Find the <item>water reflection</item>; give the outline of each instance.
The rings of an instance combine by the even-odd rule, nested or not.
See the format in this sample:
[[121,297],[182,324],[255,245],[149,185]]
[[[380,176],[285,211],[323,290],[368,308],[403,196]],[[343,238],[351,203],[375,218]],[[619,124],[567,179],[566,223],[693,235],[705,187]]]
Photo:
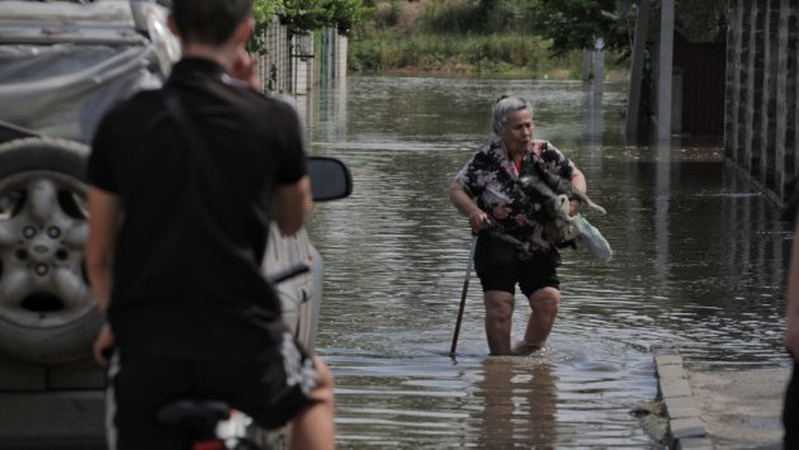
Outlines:
[[[352,77],[344,88],[321,92],[308,122],[312,152],[346,160],[356,181],[351,199],[317,206],[308,229],[326,261],[325,297],[317,346],[337,377],[339,440],[342,448],[490,448],[494,438],[521,448],[552,440],[552,447],[617,447],[648,448],[655,445],[628,413],[636,404],[656,397],[652,350],[656,346],[678,346],[690,365],[700,368],[768,367],[787,363],[781,348],[784,276],[790,238],[772,204],[720,160],[719,142],[674,141],[670,146],[627,146],[621,133],[627,85],[608,81],[600,100],[587,97],[581,82],[554,81]],[[470,243],[466,220],[456,214],[446,194],[453,175],[490,134],[489,112],[493,99],[502,91],[513,91],[534,101],[538,137],[549,139],[579,165],[588,178],[591,197],[610,211],[606,217],[588,215],[614,247],[614,261],[604,266],[583,249],[563,253],[563,304],[546,354],[502,365],[487,358],[479,284],[474,278],[468,294],[455,365],[448,358]],[[515,337],[523,333],[525,314],[515,314]]]
[[595,145],[600,144],[605,131],[604,126],[604,116],[603,105],[604,89],[597,89],[592,81],[585,81],[583,84],[583,101],[582,105],[583,117],[583,125],[584,143],[588,145]]
[[481,364],[481,376],[475,384],[474,395],[481,397],[485,405],[481,412],[474,414],[475,423],[480,429],[476,445],[481,448],[512,448],[515,442],[525,442],[525,445],[540,449],[554,448],[557,441],[557,425],[556,421],[557,405],[556,377],[551,364],[545,360],[534,358],[488,357]]

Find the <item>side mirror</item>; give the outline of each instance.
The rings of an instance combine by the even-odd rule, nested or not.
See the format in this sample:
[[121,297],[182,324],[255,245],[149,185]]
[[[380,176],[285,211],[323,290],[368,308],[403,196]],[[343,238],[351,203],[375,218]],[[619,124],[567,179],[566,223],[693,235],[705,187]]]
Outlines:
[[334,200],[348,197],[352,192],[352,179],[351,174],[347,166],[341,161],[334,158],[313,156],[308,159],[308,171],[311,182],[313,200],[317,202]]

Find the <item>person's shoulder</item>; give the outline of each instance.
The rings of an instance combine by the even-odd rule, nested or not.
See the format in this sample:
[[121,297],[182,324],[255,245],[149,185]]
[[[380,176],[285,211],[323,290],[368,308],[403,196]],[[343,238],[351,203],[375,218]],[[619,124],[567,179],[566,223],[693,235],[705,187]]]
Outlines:
[[140,112],[144,109],[156,107],[161,108],[159,89],[148,89],[139,91],[128,98],[116,104],[109,110],[109,114],[113,113],[118,114],[128,114]]
[[266,92],[264,93],[258,93],[262,101],[270,107],[276,109],[297,113],[296,101],[292,98],[284,95],[271,92]]
[[105,112],[101,125],[108,126],[112,126],[121,123],[121,126],[128,127],[134,124],[142,123],[141,117],[150,117],[154,112],[163,109],[159,99],[159,90],[155,89],[149,89],[137,92],[130,97],[113,105]]
[[489,154],[494,154],[498,152],[502,147],[502,143],[500,138],[494,137],[483,143],[483,145],[478,149],[477,153],[486,155]]
[[270,121],[278,118],[290,118],[293,120],[299,120],[299,114],[294,100],[286,96],[269,92],[259,92],[250,88],[242,89],[242,95],[246,96],[249,106],[253,109],[250,111],[258,115],[264,115],[270,117]]

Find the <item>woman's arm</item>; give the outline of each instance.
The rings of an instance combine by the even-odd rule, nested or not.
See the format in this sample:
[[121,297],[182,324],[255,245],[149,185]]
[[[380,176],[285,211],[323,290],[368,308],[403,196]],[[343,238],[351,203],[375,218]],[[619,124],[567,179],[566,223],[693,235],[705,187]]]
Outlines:
[[[571,181],[574,188],[578,191],[584,194],[587,192],[587,183],[585,177],[581,171],[576,167],[573,168]],[[579,210],[581,203],[579,200],[571,200],[570,205],[570,215],[575,215]]]
[[486,213],[478,207],[471,196],[460,182],[454,181],[450,188],[450,192],[449,196],[452,203],[461,214],[469,218],[470,226],[475,233],[480,231],[487,225],[488,217]]

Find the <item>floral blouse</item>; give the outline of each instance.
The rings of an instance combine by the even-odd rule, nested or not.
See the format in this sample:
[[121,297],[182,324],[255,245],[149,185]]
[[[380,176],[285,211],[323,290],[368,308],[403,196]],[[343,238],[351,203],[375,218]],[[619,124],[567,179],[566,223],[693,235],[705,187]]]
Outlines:
[[[477,199],[477,205],[503,227],[506,233],[520,240],[527,241],[544,219],[542,205],[545,197],[539,196],[533,197],[526,194],[518,184],[519,174],[500,138],[494,138],[481,148],[465,166],[455,175],[455,180],[465,187],[468,192]],[[522,161],[522,173],[525,165],[543,162],[547,169],[567,179],[571,179],[575,165],[549,142],[544,140],[534,140],[534,151],[530,151],[525,154]]]

